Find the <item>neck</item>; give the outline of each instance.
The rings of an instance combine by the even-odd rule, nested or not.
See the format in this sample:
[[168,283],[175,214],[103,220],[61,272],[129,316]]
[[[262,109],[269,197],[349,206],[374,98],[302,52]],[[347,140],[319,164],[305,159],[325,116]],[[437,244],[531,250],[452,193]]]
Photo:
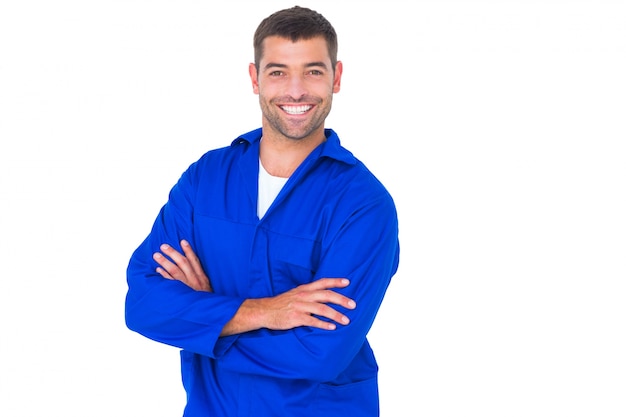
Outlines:
[[291,139],[263,134],[260,146],[260,159],[263,166],[270,175],[280,177],[286,178],[290,177],[297,168],[317,146],[326,140],[323,130],[321,138],[312,136],[298,140]]

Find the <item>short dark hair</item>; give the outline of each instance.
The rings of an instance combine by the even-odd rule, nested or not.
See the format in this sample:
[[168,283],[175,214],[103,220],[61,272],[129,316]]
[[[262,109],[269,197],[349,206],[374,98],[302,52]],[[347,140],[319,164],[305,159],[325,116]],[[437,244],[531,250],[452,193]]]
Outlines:
[[317,12],[308,8],[297,6],[294,7],[278,11],[265,18],[256,29],[253,40],[255,60],[255,65],[259,70],[259,64],[264,51],[263,48],[263,42],[267,37],[276,36],[289,39],[293,42],[300,40],[307,40],[321,35],[326,41],[327,47],[333,70],[337,62],[338,41],[335,30],[331,24],[324,16]]

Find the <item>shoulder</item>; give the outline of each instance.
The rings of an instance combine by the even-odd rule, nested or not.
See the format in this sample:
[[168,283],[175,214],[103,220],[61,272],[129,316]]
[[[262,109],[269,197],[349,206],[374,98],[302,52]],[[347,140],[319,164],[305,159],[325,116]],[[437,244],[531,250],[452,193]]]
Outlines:
[[245,133],[233,139],[229,145],[209,150],[202,155],[198,160],[191,164],[190,169],[195,170],[216,169],[214,168],[222,169],[235,162],[249,152],[258,152],[258,146],[261,136],[261,129],[255,129],[255,130]]
[[353,197],[358,196],[361,201],[366,200],[373,200],[386,201],[393,206],[393,199],[388,190],[373,172],[369,169],[367,165],[350,151],[342,145],[336,132],[327,128],[327,139],[326,146],[321,155],[325,161],[327,179],[336,185],[338,189],[343,189]]

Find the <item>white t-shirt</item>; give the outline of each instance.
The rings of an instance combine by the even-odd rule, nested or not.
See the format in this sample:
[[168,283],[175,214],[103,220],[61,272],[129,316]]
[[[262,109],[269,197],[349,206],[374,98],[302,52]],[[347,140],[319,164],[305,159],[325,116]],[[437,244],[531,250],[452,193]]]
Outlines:
[[273,176],[268,173],[263,166],[259,159],[258,193],[257,211],[258,218],[261,219],[264,215],[288,179],[289,178],[277,177]]

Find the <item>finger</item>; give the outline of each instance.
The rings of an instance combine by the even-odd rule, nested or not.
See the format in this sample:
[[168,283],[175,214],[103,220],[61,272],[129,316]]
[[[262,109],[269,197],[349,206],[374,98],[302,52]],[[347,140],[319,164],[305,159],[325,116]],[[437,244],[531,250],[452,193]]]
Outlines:
[[167,273],[171,278],[180,280],[184,280],[184,274],[177,265],[172,262],[167,258],[158,252],[153,254],[153,259],[159,264],[163,271]]
[[335,304],[351,310],[356,308],[356,302],[352,299],[344,295],[332,290],[324,289],[312,291],[308,291],[301,286],[293,290],[295,295],[300,301],[309,302],[313,302],[323,304]]
[[161,245],[161,249],[173,260],[178,268],[176,271],[168,270],[172,276],[194,289],[212,292],[210,284],[200,264],[199,260],[191,248],[188,242],[183,240],[181,243],[184,255],[167,244]]
[[323,317],[328,319],[334,322],[339,324],[346,325],[350,323],[350,319],[345,315],[331,307],[325,304],[313,303],[308,306],[309,312],[314,315],[319,317]]
[[317,328],[325,330],[335,330],[338,326],[334,323],[322,320],[313,316],[309,316],[309,318],[306,323],[303,323],[303,326],[305,326]]
[[351,282],[346,278],[321,278],[317,280],[305,285],[308,289],[313,290],[318,290],[334,288],[344,288],[348,286]]
[[174,278],[166,271],[162,268],[161,267],[157,267],[156,270],[156,272],[160,274],[162,277],[167,279],[174,280]]
[[313,327],[326,330],[334,330],[337,328],[337,324],[345,325],[349,324],[349,319],[341,314],[336,315],[336,319],[330,318],[328,316],[333,316],[333,314],[304,314],[301,318],[297,326],[306,326]]
[[320,296],[323,303],[329,303],[338,305],[351,310],[356,308],[356,302],[352,299],[344,295],[334,291],[330,290],[326,290],[315,293]]
[[181,240],[181,246],[185,255],[189,261],[192,268],[196,275],[203,275],[204,271],[200,263],[199,259],[191,247],[188,241],[184,240]]
[[181,242],[181,246],[185,255],[189,261],[190,266],[194,272],[194,279],[197,285],[197,289],[200,289],[204,291],[212,292],[213,290],[210,281],[207,276],[198,257],[193,250],[189,242],[183,239]]
[[[194,273],[193,269],[189,263],[189,260],[182,254],[171,246],[167,244],[162,244],[160,248],[164,253],[170,257],[186,278],[190,278]],[[173,272],[168,269],[169,273]],[[180,277],[174,276],[178,279]]]

